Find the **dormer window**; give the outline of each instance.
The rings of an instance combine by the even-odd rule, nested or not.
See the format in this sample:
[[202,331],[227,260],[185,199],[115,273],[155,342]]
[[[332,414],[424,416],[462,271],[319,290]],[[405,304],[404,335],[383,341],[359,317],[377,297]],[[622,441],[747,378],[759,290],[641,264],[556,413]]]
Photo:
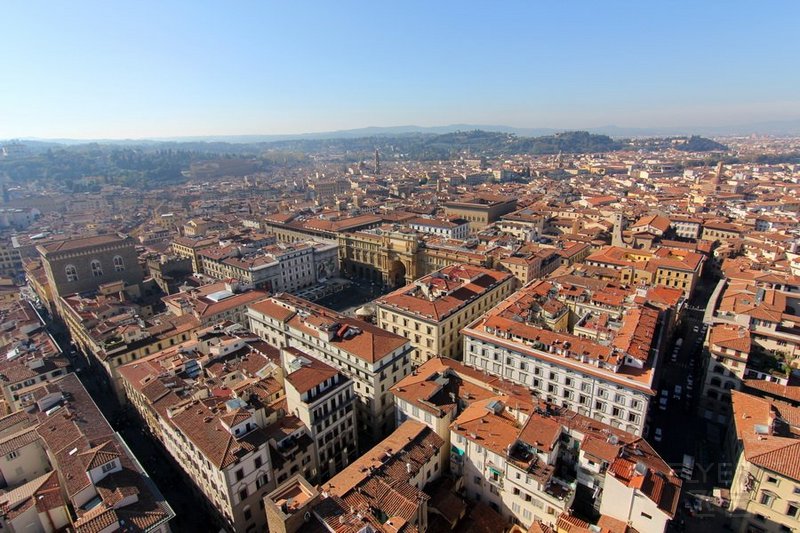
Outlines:
[[115,469],[116,467],[116,460],[114,460],[102,465],[101,470],[102,473],[106,473],[111,471]]

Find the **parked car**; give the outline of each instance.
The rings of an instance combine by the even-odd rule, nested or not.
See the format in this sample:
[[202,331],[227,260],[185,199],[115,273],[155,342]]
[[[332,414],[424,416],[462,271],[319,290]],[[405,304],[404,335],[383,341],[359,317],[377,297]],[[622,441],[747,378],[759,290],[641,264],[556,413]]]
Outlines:
[[673,398],[676,399],[680,400],[681,399],[682,389],[681,385],[676,385],[674,389]]
[[654,432],[654,440],[657,442],[661,442],[662,440],[663,435],[661,427],[657,427]]
[[659,409],[662,410],[666,410],[668,402],[668,398],[666,397],[661,397],[659,400]]
[[682,464],[681,473],[681,477],[686,480],[691,480],[693,475],[693,471],[695,466],[695,461],[694,457],[684,453]]

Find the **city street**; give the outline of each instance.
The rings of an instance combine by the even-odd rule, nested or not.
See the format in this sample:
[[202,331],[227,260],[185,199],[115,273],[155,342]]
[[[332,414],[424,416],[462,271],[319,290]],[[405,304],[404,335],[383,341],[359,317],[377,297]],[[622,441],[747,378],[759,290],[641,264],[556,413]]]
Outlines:
[[198,500],[199,496],[195,496],[191,482],[184,473],[139,420],[138,416],[132,408],[121,408],[102,370],[97,366],[88,366],[84,357],[80,355],[75,358],[81,381],[114,429],[119,433],[175,511],[176,516],[171,525],[175,531],[218,531],[217,527],[209,527],[215,520],[205,511],[204,502]]
[[[664,366],[658,386],[658,397],[651,412],[650,439],[664,459],[671,463],[680,464],[685,453],[695,455],[706,433],[705,422],[696,416],[696,407],[702,379],[702,336],[704,332],[701,313],[686,310],[682,323],[677,328],[675,339],[684,338],[675,362],[672,361],[672,344],[668,352],[664,354]],[[661,428],[663,432],[662,442],[656,442],[653,437],[656,428]],[[667,405],[666,410],[660,409],[659,402],[663,395],[666,390]],[[675,386],[681,386],[680,398],[675,398]],[[692,377],[691,391],[688,388],[688,376]],[[673,430],[681,427],[681,432]]]
[[[729,528],[729,520],[724,509],[717,507],[710,496],[713,488],[722,486],[723,482],[719,466],[722,460],[722,432],[719,426],[711,423],[699,415],[698,404],[702,386],[705,361],[704,341],[707,327],[703,324],[704,309],[714,284],[715,279],[705,278],[698,287],[695,296],[687,307],[663,358],[663,367],[657,388],[657,396],[652,407],[648,440],[678,474],[681,470],[684,454],[692,455],[696,462],[691,480],[684,479],[682,495],[677,517],[672,523],[673,531],[717,531]],[[662,436],[659,443],[655,438],[656,429],[661,429]],[[661,409],[660,403],[663,397],[667,398],[666,409]],[[673,361],[673,351],[677,342],[681,344]],[[680,387],[680,392],[676,394],[676,387]]]
[[205,508],[205,502],[195,495],[190,481],[161,446],[140,423],[135,413],[130,408],[125,409],[120,406],[108,382],[103,369],[96,365],[90,365],[86,356],[79,351],[72,350],[69,336],[64,326],[43,313],[48,329],[64,351],[68,353],[75,371],[98,407],[111,425],[122,437],[143,467],[172,507],[177,516],[169,524],[174,531],[206,532],[218,531],[213,517]]

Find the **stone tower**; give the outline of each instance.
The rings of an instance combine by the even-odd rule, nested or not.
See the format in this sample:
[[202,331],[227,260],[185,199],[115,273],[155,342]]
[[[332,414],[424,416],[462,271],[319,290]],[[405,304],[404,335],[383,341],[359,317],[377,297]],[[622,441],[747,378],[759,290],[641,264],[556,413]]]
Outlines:
[[614,225],[612,233],[612,246],[619,247],[624,247],[625,245],[622,237],[623,225],[623,215],[620,213],[616,213],[614,216]]

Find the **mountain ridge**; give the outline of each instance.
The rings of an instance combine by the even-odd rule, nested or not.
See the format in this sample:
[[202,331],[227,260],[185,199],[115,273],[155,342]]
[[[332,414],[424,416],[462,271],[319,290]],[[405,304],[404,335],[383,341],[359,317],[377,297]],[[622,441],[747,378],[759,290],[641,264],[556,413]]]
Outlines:
[[82,139],[23,137],[0,142],[7,142],[14,140],[61,144],[85,144],[92,143],[115,144],[134,144],[168,142],[213,142],[242,143],[272,142],[289,140],[336,139],[422,134],[440,134],[476,130],[514,134],[520,136],[539,136],[572,131],[584,131],[596,134],[604,134],[614,138],[703,135],[712,136],[739,136],[752,134],[786,136],[800,135],[800,118],[781,121],[765,121],[739,125],[694,127],[654,127],[642,128],[611,125],[588,128],[551,128],[517,127],[502,125],[472,124],[453,124],[441,126],[420,126],[412,125],[390,126],[372,126],[350,129],[292,134],[277,134],[211,135],[133,138],[123,139]]

